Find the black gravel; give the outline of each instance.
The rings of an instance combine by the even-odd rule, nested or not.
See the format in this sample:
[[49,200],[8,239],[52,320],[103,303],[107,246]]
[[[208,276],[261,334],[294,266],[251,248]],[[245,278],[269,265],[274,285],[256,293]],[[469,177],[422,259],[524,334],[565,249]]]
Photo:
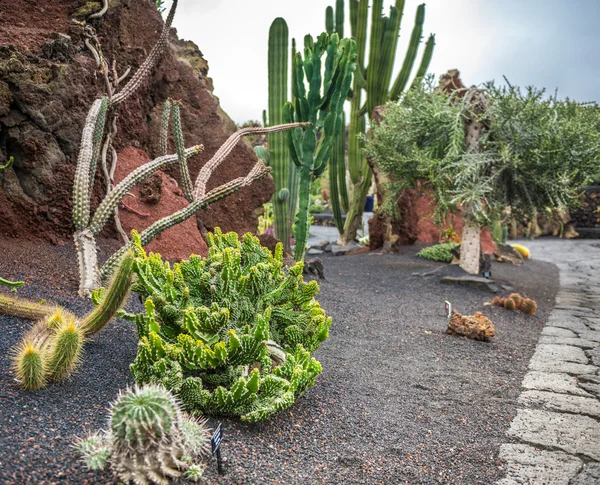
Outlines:
[[[290,409],[265,423],[248,425],[224,418],[225,438],[223,444],[227,475],[218,478],[213,462],[206,473],[209,484],[427,484],[431,483],[492,484],[501,477],[498,449],[515,412],[519,388],[544,323],[552,307],[558,284],[558,272],[553,265],[531,260],[521,267],[493,264],[493,274],[538,301],[539,309],[535,317],[482,304],[492,296],[482,291],[439,284],[439,276],[411,276],[431,271],[440,265],[415,257],[416,247],[393,255],[370,254],[324,258],[326,277],[319,300],[334,320],[329,338],[315,354],[325,368],[316,385]],[[0,484],[119,483],[108,474],[87,472],[70,446],[74,436],[105,425],[107,404],[116,397],[118,389],[133,383],[128,368],[135,356],[137,337],[131,324],[118,320],[86,346],[82,369],[68,381],[36,392],[21,392],[13,379],[7,354],[31,323],[16,318],[0,317]],[[73,248],[1,241],[0,254],[0,276],[27,279],[18,296],[51,299],[82,315],[91,304],[74,296],[77,284]],[[463,313],[483,312],[496,324],[496,338],[487,343],[446,335],[445,299],[451,301],[454,308]]]

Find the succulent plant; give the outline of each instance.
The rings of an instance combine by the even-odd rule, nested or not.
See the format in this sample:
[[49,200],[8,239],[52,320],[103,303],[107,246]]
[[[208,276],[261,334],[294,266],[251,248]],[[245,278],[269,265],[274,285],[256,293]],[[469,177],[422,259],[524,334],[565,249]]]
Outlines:
[[505,309],[513,311],[516,310],[518,308],[516,303],[514,299],[509,297],[510,298],[506,298],[504,302],[504,308],[507,308]]
[[502,298],[501,298],[498,296],[494,296],[494,297],[492,300],[492,305],[497,306],[504,306],[502,302]]
[[521,311],[526,314],[531,316],[535,315],[535,314],[537,310],[537,304],[534,300],[529,298],[525,298],[522,302],[520,308]]
[[460,245],[456,243],[451,242],[449,243],[443,243],[437,244],[421,249],[416,255],[425,259],[449,263],[452,262],[453,258],[452,250]]
[[521,304],[522,304],[523,298],[520,294],[516,293],[511,293],[508,298],[514,300],[517,309],[520,308]]
[[259,421],[292,405],[295,399],[312,386],[322,367],[311,355],[327,337],[331,321],[314,298],[320,290],[316,282],[305,283],[302,277],[303,263],[299,262],[287,270],[283,264],[283,246],[278,244],[274,254],[262,247],[257,237],[247,234],[240,240],[236,233],[224,234],[218,229],[208,235],[209,253],[207,259],[195,256],[172,267],[156,254],[146,255],[138,243],[135,270],[138,279],[132,289],[145,300],[145,312],[134,316],[140,340],[136,359],[131,368],[136,382],[161,384],[176,393],[188,411],[199,414],[216,414],[238,416],[247,421]]
[[76,443],[76,447],[82,455],[87,467],[91,469],[102,469],[109,463],[114,473],[123,481],[132,481],[138,485],[155,484],[169,484],[169,478],[177,478],[185,471],[187,477],[195,481],[201,478],[204,467],[197,463],[198,458],[208,455],[210,436],[203,422],[184,416],[179,403],[170,392],[159,386],[148,385],[141,387],[136,386],[121,393],[110,409],[109,430],[92,434]]

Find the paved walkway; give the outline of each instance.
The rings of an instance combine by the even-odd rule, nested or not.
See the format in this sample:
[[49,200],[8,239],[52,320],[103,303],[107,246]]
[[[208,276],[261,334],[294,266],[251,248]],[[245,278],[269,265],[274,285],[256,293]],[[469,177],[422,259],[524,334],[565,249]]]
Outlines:
[[542,239],[524,242],[530,249],[534,258],[555,263],[560,269],[560,287],[555,307],[542,334],[522,385],[523,389],[519,399],[519,408],[508,433],[517,443],[501,445],[500,457],[507,461],[505,478],[499,481],[498,485],[530,484],[535,485],[583,485],[600,484],[600,241]]

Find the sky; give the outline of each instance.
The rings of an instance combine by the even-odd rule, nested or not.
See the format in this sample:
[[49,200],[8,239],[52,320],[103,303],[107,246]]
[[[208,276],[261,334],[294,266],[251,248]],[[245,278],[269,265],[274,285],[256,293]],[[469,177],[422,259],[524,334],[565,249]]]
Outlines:
[[[553,93],[556,88],[560,98],[568,97],[580,101],[600,101],[598,93],[600,34],[597,24],[600,17],[600,0],[427,0],[423,42],[431,32],[436,35],[436,45],[429,71],[437,76],[455,68],[460,70],[463,81],[467,86],[493,80],[502,85],[504,75],[514,85],[544,87]],[[315,36],[324,30],[325,8],[336,0],[180,0],[174,23],[180,37],[196,42],[209,64],[209,76],[214,79],[215,93],[220,99],[222,107],[237,124],[252,119],[261,119],[263,109],[267,107],[268,86],[267,79],[267,51],[269,26],[276,17],[283,17],[287,22],[291,36],[301,41],[307,32]],[[394,72],[400,69],[407,47],[417,7],[422,1],[406,0]],[[384,0],[384,12],[388,12],[393,0]],[[351,31],[346,25],[346,36]]]

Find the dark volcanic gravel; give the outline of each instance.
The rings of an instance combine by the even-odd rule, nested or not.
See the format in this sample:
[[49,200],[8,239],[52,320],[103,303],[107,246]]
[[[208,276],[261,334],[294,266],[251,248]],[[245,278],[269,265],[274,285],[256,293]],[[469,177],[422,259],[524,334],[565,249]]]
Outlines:
[[[368,254],[324,258],[326,277],[319,300],[334,320],[329,338],[315,354],[325,368],[316,385],[290,409],[266,423],[248,425],[225,419],[224,457],[228,460],[226,477],[217,477],[214,462],[205,473],[210,484],[427,484],[431,483],[492,484],[500,477],[498,452],[516,408],[520,384],[557,291],[558,273],[553,265],[531,260],[522,267],[493,264],[493,274],[538,301],[539,309],[535,318],[482,304],[493,296],[481,291],[439,284],[439,276],[411,276],[414,272],[425,273],[440,265],[413,256],[418,248],[405,248],[401,255]],[[8,354],[30,322],[0,316],[0,484],[105,483],[116,481],[108,474],[87,472],[70,446],[73,436],[105,426],[107,405],[120,389],[133,382],[127,366],[134,360],[137,339],[133,325],[118,320],[86,346],[82,369],[66,383],[54,384],[38,392],[22,392],[12,378]],[[26,279],[26,286],[19,289],[18,296],[54,300],[81,315],[92,305],[75,297],[77,284],[73,247],[57,247],[13,241],[0,241],[0,276]],[[462,313],[484,312],[496,324],[496,336],[489,344],[446,335],[445,299]]]

